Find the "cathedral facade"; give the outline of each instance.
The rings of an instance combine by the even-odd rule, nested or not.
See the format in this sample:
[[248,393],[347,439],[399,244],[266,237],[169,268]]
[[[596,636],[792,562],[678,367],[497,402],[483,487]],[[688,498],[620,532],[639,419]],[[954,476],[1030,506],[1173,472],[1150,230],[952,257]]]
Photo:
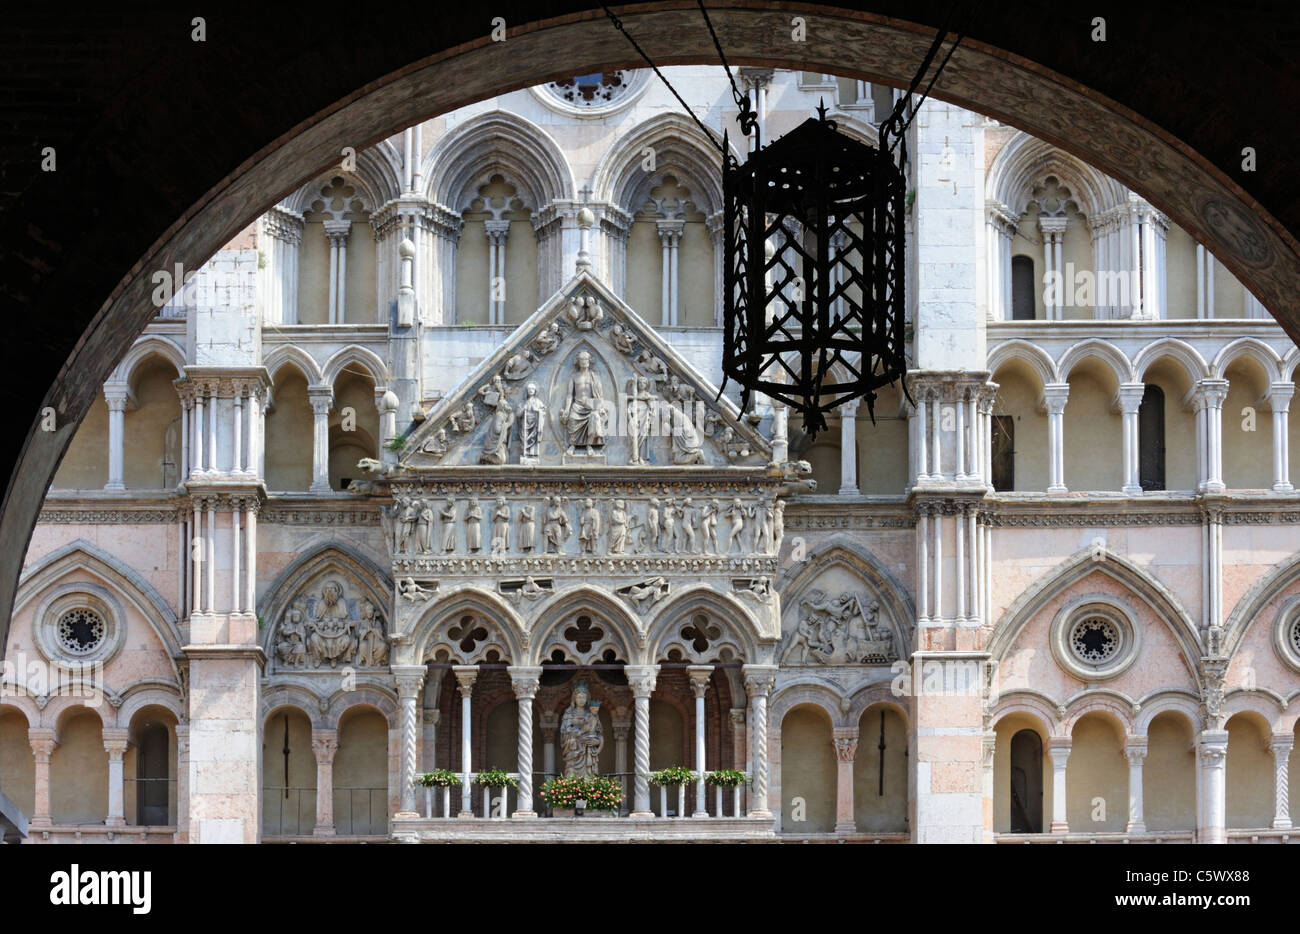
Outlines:
[[[782,405],[760,396],[746,412],[722,379],[723,201],[719,152],[650,71],[589,74],[488,99],[358,151],[276,203],[201,269],[159,271],[155,318],[114,370],[63,461],[28,549],[0,681],[0,788],[31,818],[27,843],[722,839],[893,842],[1288,842],[1300,799],[1288,783],[1300,703],[1300,501],[1290,479],[1289,405],[1300,351],[1213,255],[1142,198],[1051,144],[952,105],[925,101],[912,124],[907,205],[908,376],[864,408],[846,403],[815,436]],[[823,104],[841,131],[870,144],[897,91],[822,74],[740,68],[767,141],[796,128]],[[743,159],[747,151],[720,68],[666,68],[696,115]]]

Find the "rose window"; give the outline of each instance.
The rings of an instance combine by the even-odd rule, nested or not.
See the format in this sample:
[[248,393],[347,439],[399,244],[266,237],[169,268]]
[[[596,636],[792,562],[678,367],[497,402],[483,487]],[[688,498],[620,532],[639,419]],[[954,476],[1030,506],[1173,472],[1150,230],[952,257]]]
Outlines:
[[56,628],[57,639],[60,647],[71,655],[82,656],[92,653],[103,643],[106,633],[106,626],[103,618],[93,611],[85,608],[79,608],[68,611],[59,618]]
[[1069,646],[1078,659],[1090,665],[1101,665],[1113,659],[1119,651],[1121,640],[1119,629],[1113,622],[1103,617],[1091,616],[1079,621],[1072,627],[1069,638]]
[[1291,650],[1296,656],[1300,657],[1300,616],[1298,616],[1292,621],[1289,632],[1289,642]]
[[623,70],[599,72],[557,80],[547,85],[548,90],[563,101],[575,107],[601,107],[616,100],[627,92],[630,86],[630,72]]

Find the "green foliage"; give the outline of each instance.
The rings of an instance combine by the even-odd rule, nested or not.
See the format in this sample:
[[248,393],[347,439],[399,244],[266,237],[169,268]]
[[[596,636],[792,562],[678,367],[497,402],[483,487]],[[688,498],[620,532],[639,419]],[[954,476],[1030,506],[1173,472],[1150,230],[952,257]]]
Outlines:
[[415,783],[424,787],[452,787],[461,785],[461,779],[457,774],[447,769],[438,769],[434,771],[420,774],[415,777]]
[[492,788],[517,787],[518,783],[517,779],[503,770],[497,769],[487,769],[479,772],[475,780],[477,784]]
[[676,766],[650,773],[648,777],[650,782],[655,785],[662,786],[688,784],[696,781],[698,777],[696,773],[687,767],[683,766]]
[[706,777],[706,783],[721,787],[734,787],[744,784],[747,780],[746,774],[740,770],[732,769],[719,769],[709,773]]
[[622,783],[616,778],[605,776],[561,776],[549,779],[540,791],[541,798],[553,809],[574,809],[578,800],[585,800],[585,809],[597,811],[616,811],[624,797]]
[[401,453],[406,447],[408,443],[408,434],[404,433],[395,436],[384,442],[383,447],[386,449],[395,453]]

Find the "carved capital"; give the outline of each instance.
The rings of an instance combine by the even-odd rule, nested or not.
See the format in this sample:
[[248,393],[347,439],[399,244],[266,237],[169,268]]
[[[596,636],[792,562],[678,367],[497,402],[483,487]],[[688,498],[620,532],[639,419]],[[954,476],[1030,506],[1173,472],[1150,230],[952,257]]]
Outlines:
[[773,688],[777,671],[776,666],[753,665],[744,665],[742,669],[745,680],[746,691],[750,698],[759,697],[767,697]]
[[471,697],[473,688],[478,672],[478,665],[454,665],[452,669],[458,683],[458,689],[462,697],[467,700]]
[[392,669],[396,682],[399,698],[404,700],[418,698],[423,687],[427,669],[423,666],[393,666]]
[[855,727],[835,727],[833,731],[832,742],[839,762],[854,762],[859,736],[859,730]]
[[510,675],[512,689],[516,698],[520,700],[531,700],[535,697],[542,671],[541,667],[510,667],[506,669]]
[[649,698],[655,689],[660,666],[653,665],[649,666],[626,666],[624,670],[634,697],[639,698]]
[[708,687],[713,671],[713,665],[692,665],[687,667],[687,672],[693,694],[697,698],[703,698]]
[[319,731],[313,730],[311,744],[317,762],[325,764],[332,763],[339,747],[338,735],[336,731]]

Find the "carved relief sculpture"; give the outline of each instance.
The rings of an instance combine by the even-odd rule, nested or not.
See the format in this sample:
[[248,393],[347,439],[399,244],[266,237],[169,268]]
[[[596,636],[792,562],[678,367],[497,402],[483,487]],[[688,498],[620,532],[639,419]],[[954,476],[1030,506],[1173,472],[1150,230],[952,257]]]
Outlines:
[[634,344],[635,337],[630,328],[625,328],[620,324],[615,324],[610,331],[610,338],[616,349],[621,353],[625,355],[631,354]]
[[643,613],[669,594],[670,586],[666,578],[657,577],[651,579],[628,585],[615,591],[633,605],[639,613]]
[[493,531],[490,544],[491,554],[503,554],[509,550],[509,532],[511,520],[511,511],[504,496],[500,496],[496,499],[496,504],[492,514],[493,524]]
[[560,415],[560,421],[567,429],[567,453],[574,456],[581,447],[585,456],[591,456],[604,447],[604,433],[602,405],[603,397],[599,380],[591,368],[591,354],[585,350],[579,352],[575,361],[574,374],[569,380],[565,403]]
[[729,546],[728,553],[743,553],[743,535],[746,512],[746,508],[740,498],[735,498],[726,512],[731,521]]
[[582,553],[594,554],[601,529],[601,517],[591,498],[587,498],[584,502],[584,507],[579,518],[580,531],[579,538]]
[[515,421],[515,413],[504,391],[500,376],[494,376],[491,387],[483,387],[480,391],[486,405],[495,410],[488,421],[488,426],[479,463],[486,465],[499,465],[507,462],[510,435]]
[[431,501],[417,501],[419,508],[417,519],[418,537],[419,547],[422,553],[432,553],[432,541],[434,518],[434,513]]
[[308,635],[306,641],[308,657],[314,667],[320,667],[327,661],[332,669],[341,661],[345,662],[351,658],[357,646],[353,634],[354,623],[350,618],[344,598],[343,585],[337,581],[328,581],[323,585],[313,618],[307,622]]
[[536,506],[529,504],[521,506],[519,528],[519,549],[526,554],[531,553],[535,547],[536,517]]
[[669,437],[673,463],[679,465],[703,464],[705,460],[702,450],[702,440],[700,434],[684,410],[676,405],[662,406],[664,414],[663,431]]
[[599,304],[593,296],[580,297],[576,295],[571,302],[568,313],[578,330],[593,330],[598,323],[603,319],[604,313]]
[[630,451],[630,464],[642,464],[647,461],[649,438],[653,431],[655,409],[658,401],[650,389],[650,380],[644,376],[638,376],[628,381],[627,420]]
[[456,504],[453,498],[449,497],[439,512],[439,516],[442,522],[443,534],[442,546],[445,553],[455,552],[456,542],[456,529],[457,511]]
[[609,517],[608,540],[608,553],[613,554],[624,554],[627,546],[629,518],[624,500],[619,499],[614,501]]
[[389,648],[385,638],[383,621],[373,604],[363,596],[359,602],[358,644],[357,665],[364,668],[380,668],[388,666]]
[[413,602],[425,601],[434,595],[436,588],[426,588],[417,584],[411,577],[399,581],[398,586],[400,597],[405,600]]
[[552,322],[537,338],[534,345],[541,354],[549,354],[554,351],[563,338],[558,322]]
[[719,519],[719,503],[715,500],[705,502],[701,510],[700,524],[702,540],[702,549],[705,553],[714,554],[720,553],[717,534],[717,527]]
[[599,774],[599,755],[603,745],[603,730],[599,716],[600,701],[589,701],[590,694],[587,682],[575,683],[571,703],[562,716],[560,724],[560,737],[565,776],[593,776]]
[[787,639],[787,644],[781,655],[781,664],[798,665],[816,664],[829,665],[848,665],[882,663],[890,661],[896,657],[892,629],[880,620],[880,606],[876,601],[866,602],[856,593],[846,593],[830,599],[823,590],[813,589],[799,604],[800,620]]
[[676,543],[676,531],[677,509],[672,498],[665,500],[663,509],[660,517],[661,531],[661,536],[658,546],[659,550],[668,553],[675,551]]
[[303,599],[300,597],[293,600],[289,608],[284,612],[279,629],[279,638],[276,644],[276,654],[282,666],[289,667],[303,667],[307,660],[305,619],[306,613]]
[[427,439],[426,439],[419,449],[421,453],[428,454],[436,457],[440,457],[446,454],[449,446],[446,430],[445,428],[440,428]]
[[503,370],[503,375],[510,380],[518,380],[526,378],[535,368],[538,362],[532,351],[525,350],[521,353],[510,356]]
[[546,553],[562,553],[563,546],[569,535],[569,519],[559,496],[552,496],[545,517],[544,523],[545,549]]
[[477,497],[471,497],[467,509],[465,518],[466,526],[466,546],[469,551],[476,552],[481,550],[482,542],[482,523],[483,513]]
[[529,382],[526,387],[526,397],[521,410],[521,428],[520,432],[521,446],[520,464],[528,466],[536,466],[539,459],[541,438],[544,430],[547,410],[545,403],[539,398],[537,383]]

